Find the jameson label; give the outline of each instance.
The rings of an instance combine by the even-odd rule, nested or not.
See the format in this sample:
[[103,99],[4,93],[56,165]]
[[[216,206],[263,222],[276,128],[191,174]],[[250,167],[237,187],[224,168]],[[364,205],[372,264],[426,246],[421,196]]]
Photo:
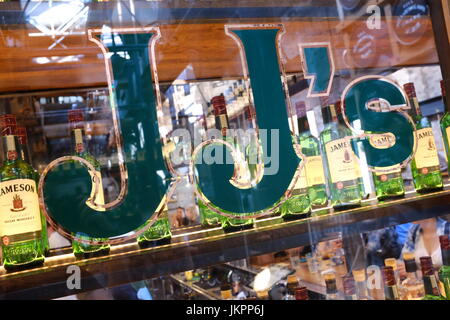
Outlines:
[[[376,167],[373,169],[377,170],[374,174],[378,177],[382,177],[380,178],[382,181],[386,181],[388,179],[388,175],[392,175],[399,174],[401,173],[401,169],[396,165],[392,166],[384,167]],[[382,171],[378,171],[379,170],[384,170]],[[385,179],[385,180],[382,179],[386,178]]]
[[358,163],[354,160],[353,151],[350,145],[346,139],[339,139],[326,143],[325,147],[327,156],[327,160],[330,172],[331,178],[332,183],[336,183],[344,181],[354,180],[359,178],[361,174]]
[[[414,158],[417,168],[419,169],[432,167],[439,166],[438,152],[435,145],[434,136],[431,128],[425,128],[423,129],[417,130],[417,148],[416,153]],[[421,172],[425,174],[429,172],[427,172]]]
[[[89,173],[91,177],[92,182],[92,186],[91,193],[89,198],[86,202],[86,205],[93,209],[97,211],[104,211],[107,209],[103,208],[99,208],[95,206],[88,200],[93,199],[95,199],[94,200],[95,204],[101,205],[105,204],[103,187],[102,182],[101,171],[96,171],[92,172],[89,169]],[[98,188],[97,193],[95,198],[94,198],[95,194],[96,183],[98,183]]]
[[370,136],[369,141],[370,145],[375,148],[380,149],[387,149],[393,147],[395,144],[395,136],[391,133],[387,133],[383,134],[375,134]]
[[31,179],[14,179],[16,180],[5,181],[0,183],[0,233],[4,245],[8,245],[11,236],[28,233],[39,232],[41,231],[41,221],[39,203],[36,185],[35,181]]
[[322,157],[320,156],[311,156],[306,158],[306,167],[307,185],[310,186],[325,184],[325,179],[323,167]]

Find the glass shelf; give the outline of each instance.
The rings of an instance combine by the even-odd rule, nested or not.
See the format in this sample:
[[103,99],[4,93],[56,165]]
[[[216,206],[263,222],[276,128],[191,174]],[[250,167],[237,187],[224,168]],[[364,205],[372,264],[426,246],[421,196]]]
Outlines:
[[[14,272],[7,272],[1,267],[0,272],[0,298],[55,298],[104,287],[108,287],[150,278],[223,263],[249,257],[296,247],[330,239],[339,231],[345,236],[362,233],[409,222],[449,214],[448,204],[450,200],[450,185],[446,185],[444,191],[421,195],[411,192],[403,199],[381,202],[374,200],[365,200],[362,207],[339,212],[329,211],[320,215],[314,213],[310,218],[286,222],[279,217],[273,217],[257,220],[253,229],[225,234],[221,228],[203,229],[197,226],[174,230],[171,244],[142,249],[134,242],[113,246],[110,255],[77,261],[69,250],[65,253],[53,252],[42,267]],[[81,273],[81,290],[68,290],[66,283],[68,277],[67,268],[72,265],[79,265]]]

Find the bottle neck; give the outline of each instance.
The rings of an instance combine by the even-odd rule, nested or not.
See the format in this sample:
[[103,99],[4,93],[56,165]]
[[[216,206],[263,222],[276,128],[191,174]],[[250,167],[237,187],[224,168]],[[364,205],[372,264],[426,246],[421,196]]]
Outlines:
[[407,272],[406,275],[407,279],[414,280],[418,280],[419,278],[416,271],[409,271],[411,272]]
[[73,129],[71,134],[72,136],[72,149],[75,155],[76,154],[82,154],[86,152],[85,145],[85,138],[84,133],[82,128],[76,128],[74,129]]
[[31,160],[29,155],[28,148],[26,144],[21,144],[20,142],[19,147],[20,151],[19,151],[21,159],[26,162],[26,163],[31,164]]
[[417,97],[411,96],[408,97],[408,98],[411,108],[411,115],[414,117],[418,117],[422,116],[420,107],[418,101]]
[[17,136],[11,135],[4,135],[6,136],[2,136],[2,140],[4,148],[4,157],[5,161],[10,163],[16,161],[20,159],[20,153],[19,144]]
[[450,266],[450,249],[446,248],[448,249],[441,249],[442,258],[443,262],[443,266]]

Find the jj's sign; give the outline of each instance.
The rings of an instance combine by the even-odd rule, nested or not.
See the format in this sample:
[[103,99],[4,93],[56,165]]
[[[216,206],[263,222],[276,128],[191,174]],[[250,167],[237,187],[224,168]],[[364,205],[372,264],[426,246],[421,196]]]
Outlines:
[[[135,230],[152,218],[165,199],[166,192],[177,181],[162,152],[165,137],[159,136],[157,110],[161,108],[157,67],[155,63],[155,44],[160,37],[159,28],[153,27],[144,29],[90,30],[90,40],[96,43],[104,53],[115,125],[117,132],[122,178],[121,192],[117,199],[105,205],[85,205],[93,187],[87,169],[95,169],[81,158],[77,158],[84,166],[75,165],[72,157],[63,157],[51,162],[42,175],[39,185],[41,204],[50,219],[62,227],[67,234],[79,232],[98,238],[119,236]],[[236,46],[240,47],[245,79],[251,83],[259,130],[264,130],[268,135],[265,151],[277,149],[280,165],[276,173],[264,174],[258,183],[246,188],[240,188],[230,182],[235,165],[227,163],[192,163],[200,190],[214,206],[224,212],[256,216],[269,212],[275,203],[283,198],[302,162],[294,149],[288,123],[286,93],[280,76],[283,72],[277,44],[284,32],[282,25],[226,25],[224,32],[235,40]],[[394,83],[377,75],[358,79],[349,84],[342,94],[342,100],[345,107],[344,117],[349,125],[358,119],[360,124],[359,133],[354,138],[363,142],[369,167],[381,168],[404,164],[409,160],[414,148],[414,124],[399,110],[393,109],[389,112],[378,112],[368,107],[368,102],[378,98],[394,106],[403,106],[407,104],[403,91]],[[334,73],[334,65],[329,44],[325,43],[299,44],[305,76],[310,79],[309,97],[327,96],[330,92]],[[395,142],[390,148],[378,148],[367,139],[371,134],[387,134],[394,138]],[[209,146],[206,142],[194,152],[200,153],[206,151]],[[265,162],[263,170],[269,170]],[[278,143],[276,147],[271,145],[274,141]],[[270,137],[276,133],[277,139]]]

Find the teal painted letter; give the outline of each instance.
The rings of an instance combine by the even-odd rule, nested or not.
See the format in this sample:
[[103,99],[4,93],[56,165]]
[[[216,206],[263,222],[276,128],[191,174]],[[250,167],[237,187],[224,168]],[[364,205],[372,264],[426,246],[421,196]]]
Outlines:
[[[241,40],[245,51],[259,129],[267,131],[267,145],[264,149],[264,157],[274,150],[273,143],[279,143],[279,156],[274,158],[279,159],[279,163],[264,163],[265,174],[262,179],[257,185],[247,189],[240,189],[232,185],[229,181],[233,174],[234,165],[225,163],[221,164],[197,164],[198,184],[203,194],[216,206],[223,210],[230,212],[251,214],[270,208],[283,196],[289,185],[301,160],[295,153],[288,124],[287,110],[285,102],[285,96],[280,77],[280,68],[277,55],[276,40],[279,29],[233,29],[233,33]],[[268,174],[269,166],[279,166],[276,174]],[[213,145],[208,145],[202,149],[204,154],[211,154],[208,150]],[[272,142],[272,137],[277,130],[279,138]],[[230,151],[226,150],[223,159],[230,158]]]
[[310,84],[309,94],[312,95],[327,93],[334,75],[334,70],[332,61],[332,57],[329,53],[328,45],[319,46],[317,45],[309,46],[306,44],[299,50],[303,50],[302,55],[304,60],[303,62],[305,77],[312,79],[312,85]]
[[137,34],[113,33],[111,38],[101,40],[111,55],[109,57],[112,68],[112,85],[113,91],[111,103],[116,105],[123,143],[125,164],[128,172],[128,189],[126,195],[121,204],[111,210],[103,211],[96,211],[86,206],[85,201],[90,196],[91,184],[87,169],[83,166],[77,165],[73,162],[64,163],[57,166],[47,174],[44,189],[44,197],[46,206],[50,216],[69,232],[81,232],[93,237],[107,237],[118,236],[134,230],[143,225],[154,213],[166,193],[170,180],[170,175],[164,164],[159,134],[149,57],[149,41],[154,33]]
[[386,167],[396,165],[405,161],[412,154],[414,145],[414,127],[403,115],[397,112],[378,112],[368,109],[367,104],[370,100],[383,99],[393,105],[406,105],[405,98],[399,88],[392,83],[378,78],[367,78],[355,82],[348,90],[345,96],[345,112],[350,124],[356,120],[361,120],[361,129],[370,133],[392,133],[395,137],[395,145],[386,149],[381,149],[373,147],[368,140],[363,140],[364,149],[366,153],[369,166],[376,167]]

